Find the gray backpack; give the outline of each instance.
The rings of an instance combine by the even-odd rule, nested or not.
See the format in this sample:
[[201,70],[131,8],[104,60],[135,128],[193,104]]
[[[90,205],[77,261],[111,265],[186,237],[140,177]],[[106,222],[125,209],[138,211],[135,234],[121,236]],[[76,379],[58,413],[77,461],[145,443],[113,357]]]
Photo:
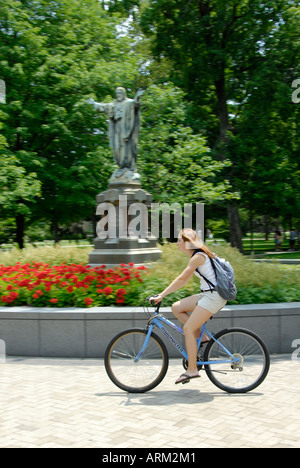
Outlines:
[[[234,270],[231,264],[227,261],[216,256],[215,259],[209,257],[216,276],[217,282],[217,286],[215,286],[206,278],[200,272],[197,268],[197,272],[202,276],[209,286],[211,290],[216,290],[219,294],[224,300],[235,300],[237,293],[237,289],[235,285],[235,277]],[[204,252],[200,249],[196,249],[192,256],[198,252]]]

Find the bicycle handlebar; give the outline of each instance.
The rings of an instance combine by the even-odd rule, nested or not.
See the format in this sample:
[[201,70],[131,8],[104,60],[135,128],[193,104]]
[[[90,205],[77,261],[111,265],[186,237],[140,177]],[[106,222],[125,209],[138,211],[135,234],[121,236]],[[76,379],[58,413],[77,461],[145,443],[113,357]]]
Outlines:
[[155,294],[154,296],[150,296],[145,299],[145,301],[149,301],[151,306],[156,306],[156,311],[158,312],[161,305],[162,301],[161,301],[156,304],[155,305],[154,301],[152,301],[149,299],[156,297]]

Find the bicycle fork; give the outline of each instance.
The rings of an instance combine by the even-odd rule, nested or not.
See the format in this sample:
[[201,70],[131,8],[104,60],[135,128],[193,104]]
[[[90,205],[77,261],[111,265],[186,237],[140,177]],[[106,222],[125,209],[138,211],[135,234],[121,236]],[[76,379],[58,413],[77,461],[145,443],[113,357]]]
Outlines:
[[139,360],[143,355],[148,345],[150,338],[151,335],[153,331],[155,325],[151,324],[148,329],[145,339],[145,340],[142,347],[140,351],[137,355],[134,360],[134,362],[138,362]]

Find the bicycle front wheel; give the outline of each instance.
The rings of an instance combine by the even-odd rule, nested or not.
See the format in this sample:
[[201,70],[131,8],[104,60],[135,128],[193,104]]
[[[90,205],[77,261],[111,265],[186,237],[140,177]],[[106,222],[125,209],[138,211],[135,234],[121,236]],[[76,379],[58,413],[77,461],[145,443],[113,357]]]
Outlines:
[[[268,373],[270,365],[270,359],[268,351],[263,341],[254,333],[244,329],[226,329],[218,333],[215,337],[218,341],[211,340],[206,348],[204,356],[204,361],[217,361],[217,364],[204,365],[208,377],[217,387],[229,393],[245,393],[258,387],[266,377]],[[230,358],[229,352],[234,357]]]
[[105,366],[107,374],[114,384],[123,390],[132,393],[144,393],[156,387],[164,378],[168,369],[169,358],[167,350],[162,340],[156,334],[152,333],[150,337],[149,342],[142,356],[136,362],[136,358],[140,352],[145,341],[147,333],[145,330],[136,328],[123,331],[114,338],[108,346],[105,355]]

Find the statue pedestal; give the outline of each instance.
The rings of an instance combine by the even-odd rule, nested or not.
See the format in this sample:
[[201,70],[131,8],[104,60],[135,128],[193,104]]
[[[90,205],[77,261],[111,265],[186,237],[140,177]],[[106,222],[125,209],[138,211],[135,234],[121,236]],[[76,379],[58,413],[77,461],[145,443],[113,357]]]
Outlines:
[[97,214],[102,215],[102,219],[98,222],[97,231],[98,236],[94,241],[95,248],[91,253],[89,257],[89,265],[94,266],[106,265],[109,266],[116,266],[122,263],[126,264],[133,263],[136,265],[144,265],[156,261],[160,258],[161,252],[156,245],[157,239],[149,234],[148,225],[148,210],[152,200],[152,195],[142,189],[138,175],[128,171],[118,177],[115,176],[116,173],[111,177],[108,189],[97,196],[97,204],[98,202]]

